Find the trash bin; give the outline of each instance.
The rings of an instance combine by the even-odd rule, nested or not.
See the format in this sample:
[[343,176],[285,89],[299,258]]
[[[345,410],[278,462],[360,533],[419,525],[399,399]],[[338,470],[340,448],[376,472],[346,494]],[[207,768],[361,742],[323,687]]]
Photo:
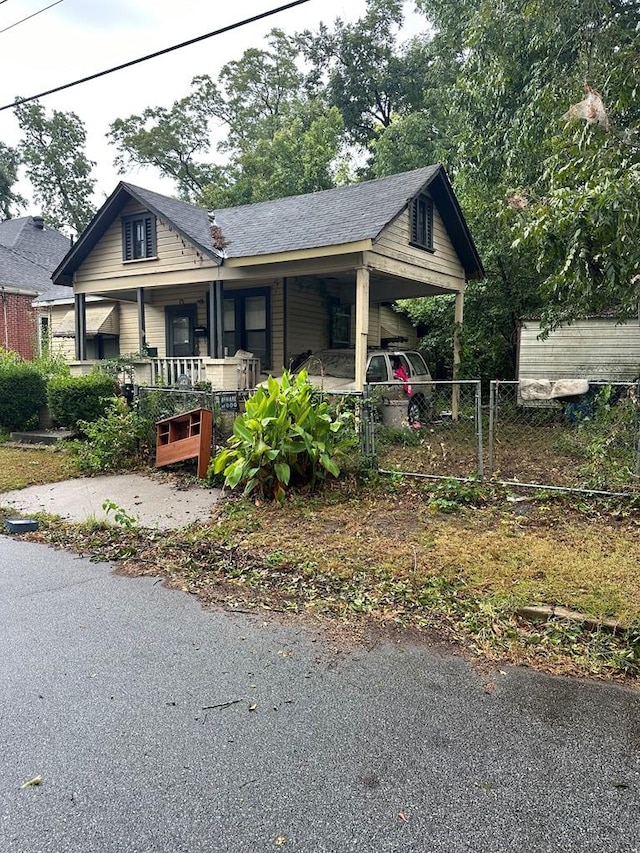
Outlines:
[[383,398],[382,421],[385,427],[399,428],[404,426],[408,426],[408,407],[406,399],[395,400]]

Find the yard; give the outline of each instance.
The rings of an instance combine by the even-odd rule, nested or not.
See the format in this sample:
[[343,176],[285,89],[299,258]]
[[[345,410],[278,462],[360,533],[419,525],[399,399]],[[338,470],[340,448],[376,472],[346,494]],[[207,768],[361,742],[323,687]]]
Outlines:
[[[204,603],[218,603],[228,608],[320,619],[353,635],[390,628],[433,632],[484,658],[525,663],[558,672],[592,673],[604,677],[637,676],[639,669],[640,583],[638,579],[640,514],[630,501],[618,503],[545,495],[533,497],[456,481],[419,482],[394,475],[357,482],[355,475],[317,495],[295,494],[282,505],[262,506],[233,498],[223,501],[213,522],[192,526],[162,537],[147,529],[106,528],[100,524],[70,525],[45,519],[35,538],[115,562],[122,573],[161,576],[172,586],[198,595]],[[20,461],[10,485],[68,475],[68,457],[56,451],[0,449],[0,463],[6,472],[8,459]],[[563,605],[597,619],[617,619],[622,633],[588,632],[572,622],[557,621],[539,626],[517,616],[519,607],[533,604]]]

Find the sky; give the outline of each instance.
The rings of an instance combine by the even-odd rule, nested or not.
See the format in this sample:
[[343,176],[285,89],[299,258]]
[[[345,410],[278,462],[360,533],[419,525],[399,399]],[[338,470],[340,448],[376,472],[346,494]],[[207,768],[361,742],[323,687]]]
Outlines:
[[[58,5],[0,34],[0,107],[19,97],[26,97],[178,43],[285,4],[286,0],[239,0],[235,3],[208,2],[204,0],[153,0],[145,5],[131,0],[63,0]],[[159,192],[173,193],[173,184],[150,169],[137,169],[121,177],[112,163],[116,152],[105,139],[111,121],[141,112],[147,106],[169,105],[189,92],[191,79],[199,73],[215,77],[226,62],[239,58],[248,47],[263,47],[268,30],[277,27],[291,33],[308,28],[315,29],[320,22],[332,23],[336,17],[354,21],[364,13],[366,0],[310,0],[306,4],[183,49],[47,97],[40,102],[49,110],[73,111],[84,121],[88,134],[87,155],[98,164],[93,174],[97,179],[95,202],[99,205],[122,178]],[[5,0],[0,3],[0,30],[47,6],[54,0]],[[19,129],[12,110],[0,111],[0,141],[13,146],[19,141]],[[29,185],[22,180],[17,190],[29,197]],[[23,215],[36,213],[37,204],[31,200]]]

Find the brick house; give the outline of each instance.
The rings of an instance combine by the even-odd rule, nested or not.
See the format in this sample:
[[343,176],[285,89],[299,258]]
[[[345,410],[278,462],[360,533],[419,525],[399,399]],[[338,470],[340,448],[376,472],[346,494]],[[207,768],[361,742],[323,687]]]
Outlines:
[[[52,273],[70,248],[70,240],[58,231],[45,226],[43,217],[28,216],[0,222],[0,347],[16,351],[25,359],[31,359],[39,352],[43,341],[48,339],[49,333],[46,316],[38,319],[33,303],[35,298],[52,290],[61,291],[51,280]],[[72,288],[64,288],[71,294]]]

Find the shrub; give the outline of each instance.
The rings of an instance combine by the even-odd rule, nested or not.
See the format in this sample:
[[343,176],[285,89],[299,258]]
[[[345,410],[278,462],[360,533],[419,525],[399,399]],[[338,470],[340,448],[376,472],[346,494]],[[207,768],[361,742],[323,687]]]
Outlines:
[[77,425],[87,438],[83,441],[77,441],[74,446],[77,454],[79,468],[85,472],[93,472],[111,470],[120,470],[137,465],[140,454],[140,445],[145,426],[143,421],[138,414],[130,409],[124,398],[117,397],[109,400],[105,414],[93,422],[79,421]]
[[0,425],[9,430],[22,429],[36,427],[38,423],[38,416],[40,409],[46,404],[46,386],[45,381],[34,365],[28,362],[22,361],[17,354],[3,351],[0,355]]
[[52,418],[57,424],[77,430],[79,421],[92,422],[104,415],[112,399],[119,390],[118,382],[112,377],[102,373],[95,372],[84,376],[75,377],[62,375],[55,376],[49,381],[47,389],[48,403]]
[[261,387],[247,400],[244,414],[235,419],[233,434],[226,447],[217,454],[210,469],[210,477],[224,473],[226,487],[234,488],[244,483],[244,495],[254,494],[259,498],[283,500],[288,485],[307,485],[314,488],[329,476],[338,477],[340,473],[340,463],[357,441],[352,429],[353,417],[349,412],[332,417],[327,402],[313,403],[313,391],[304,371],[292,377],[286,370],[280,382],[270,377],[267,389]]

